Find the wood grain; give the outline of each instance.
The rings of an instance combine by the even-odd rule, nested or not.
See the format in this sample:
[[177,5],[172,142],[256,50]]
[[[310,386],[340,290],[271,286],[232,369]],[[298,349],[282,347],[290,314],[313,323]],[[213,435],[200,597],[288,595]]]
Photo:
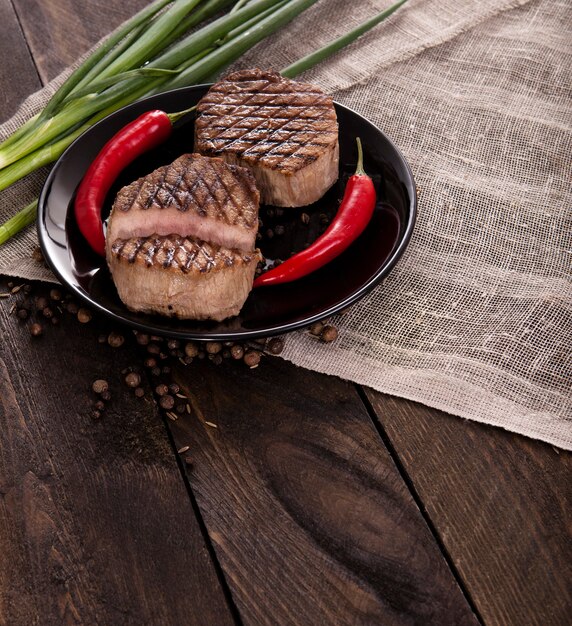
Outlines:
[[[119,370],[135,362],[134,347],[115,349],[98,345],[95,322],[82,326],[66,312],[59,327],[47,326],[43,337],[32,338],[26,325],[7,315],[13,298],[0,300],[0,489],[0,623],[11,626],[29,624],[232,624],[232,619],[165,432],[164,426],[151,401],[138,400],[121,387]],[[96,422],[89,417],[92,380],[103,377],[110,382],[113,398],[104,416]]]
[[542,443],[495,428],[460,419],[408,401],[368,391],[368,396],[378,417],[444,544],[470,592],[474,602],[486,624],[559,626],[569,622],[572,611],[571,581],[572,577],[572,492],[571,483],[572,455]]
[[12,0],[43,82],[47,83],[69,65],[73,63],[101,38],[109,33],[129,17],[148,4],[148,0],[122,0],[122,2],[111,2],[107,0]]
[[11,4],[10,0],[0,0],[0,22],[2,26],[2,34],[0,38],[0,56],[2,60],[0,64],[0,83],[3,87],[0,91],[0,122],[9,119],[23,99],[41,86],[39,78],[16,15]]
[[268,358],[255,370],[227,362],[218,368],[207,362],[178,367],[173,375],[193,406],[193,414],[169,423],[178,448],[189,445],[194,464],[189,479],[244,624],[476,624],[473,615],[391,459],[380,440],[352,385],[336,379],[306,371],[278,359]]

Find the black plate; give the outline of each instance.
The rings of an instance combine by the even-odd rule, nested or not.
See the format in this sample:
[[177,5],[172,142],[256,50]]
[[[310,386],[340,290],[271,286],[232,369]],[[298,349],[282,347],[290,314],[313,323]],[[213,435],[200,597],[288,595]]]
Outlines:
[[[366,171],[373,177],[379,199],[372,220],[362,235],[337,259],[312,275],[289,284],[253,290],[239,315],[221,323],[211,322],[187,321],[130,312],[120,301],[104,261],[92,252],[79,233],[72,210],[75,191],[88,166],[108,139],[122,127],[147,110],[154,108],[174,112],[193,106],[210,87],[204,85],[167,92],[125,107],[104,119],[87,131],[70,146],[55,165],[46,182],[39,200],[38,227],[39,239],[45,258],[58,278],[89,305],[120,322],[151,333],[189,339],[244,339],[279,334],[308,325],[343,309],[366,294],[388,273],[404,250],[412,233],[416,212],[415,184],[408,164],[393,143],[377,128],[361,116],[342,105],[336,104],[340,133],[340,178],[336,185],[319,201],[310,207],[277,211],[272,207],[261,207],[262,233],[281,225],[284,232],[271,238],[265,235],[258,245],[268,259],[286,258],[312,241],[323,231],[324,215],[332,216],[337,209],[347,179],[355,171],[356,157],[355,136],[361,137],[364,147]],[[192,119],[177,128],[169,142],[137,160],[124,171],[109,195],[109,202],[103,212],[109,213],[112,198],[120,187],[193,149],[193,123]],[[311,217],[308,225],[300,218],[303,212]]]

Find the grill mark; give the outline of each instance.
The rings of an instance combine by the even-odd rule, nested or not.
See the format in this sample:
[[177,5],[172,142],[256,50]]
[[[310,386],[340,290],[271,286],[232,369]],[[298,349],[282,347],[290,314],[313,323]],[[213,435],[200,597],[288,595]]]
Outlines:
[[133,187],[133,194],[131,197],[134,199],[129,203],[125,203],[119,206],[121,211],[126,212],[130,210],[138,199],[140,193],[143,186],[145,182],[144,178],[135,181],[129,185],[130,191]]
[[[132,264],[139,260],[149,267],[155,264],[164,269],[172,268],[187,274],[194,268],[201,273],[206,273],[221,266],[228,267],[238,264],[248,264],[254,259],[253,255],[242,251],[223,248],[200,241],[173,235],[162,237],[154,235],[149,237],[114,240],[112,251],[118,260]],[[163,260],[158,259],[164,255]]]
[[[142,206],[143,209],[149,209],[154,202],[157,194],[159,190],[163,184],[166,178],[168,172],[171,166],[166,166],[163,170],[160,178],[154,186],[153,193],[148,197],[146,201]],[[163,208],[159,202],[158,204]]]
[[175,197],[176,192],[181,188],[181,184],[184,180],[184,169],[181,169],[174,185],[169,185],[165,182],[164,188],[169,192],[170,196],[165,206],[160,208],[166,208],[170,206],[175,200],[177,210],[181,206],[180,202]]
[[[233,193],[230,192],[223,177],[222,177],[218,171],[215,171],[215,176],[224,190],[226,194],[228,204],[228,199],[233,204],[236,210],[236,214],[232,223],[232,225],[236,225],[242,215],[243,218],[243,223],[246,224],[246,221],[243,215],[240,205],[235,198]],[[238,181],[237,187],[238,185],[240,187],[241,195],[241,200],[243,195],[243,191],[242,187]],[[227,223],[230,223],[227,215],[225,214],[226,219]]]
[[144,242],[144,240],[140,238],[138,239],[137,239],[135,243],[134,248],[130,253],[128,257],[128,262],[130,263],[134,263],[136,257]]
[[[227,88],[238,83],[229,81],[214,88],[214,93],[222,95],[222,102],[217,102],[215,98],[208,99],[208,94],[199,109],[200,115],[197,121],[199,130],[216,131],[211,138],[199,140],[210,145],[210,152],[218,153],[231,151],[239,158],[255,159],[262,162],[269,157],[281,157],[281,162],[268,165],[270,169],[286,168],[286,162],[293,160],[305,163],[310,163],[316,160],[318,156],[311,154],[299,154],[304,148],[313,147],[320,149],[327,148],[331,142],[303,141],[300,135],[334,135],[333,130],[311,129],[312,122],[323,120],[323,111],[331,113],[331,103],[326,95],[315,91],[281,92],[268,94],[265,90],[271,85],[276,86],[276,82],[266,82],[263,89],[253,92],[238,89],[234,90]],[[219,120],[221,116],[216,114],[216,108],[222,105],[228,112],[222,116],[228,118],[237,115],[237,120],[226,126],[217,124],[209,125],[209,120]],[[293,116],[276,118],[269,114],[264,116],[259,113],[262,108],[279,109],[283,111],[284,107],[294,111]],[[288,96],[314,100],[308,105],[280,103],[280,97]],[[302,121],[309,127],[302,130],[286,129],[288,123]],[[229,139],[220,136],[232,129],[242,133],[240,137]],[[272,139],[280,132],[289,132],[293,134],[287,141]],[[263,104],[249,104],[255,95],[266,97]],[[269,130],[269,134],[263,141],[257,140],[256,134]],[[238,101],[228,104],[223,103],[225,97],[237,96]],[[251,128],[245,128],[245,118],[258,122]],[[290,147],[291,153],[277,153],[279,147],[283,149],[286,144]],[[261,128],[265,123],[275,127],[269,129]],[[311,117],[303,118],[302,114],[313,113]],[[241,143],[251,143],[246,147],[240,147]],[[261,151],[261,144],[269,147]],[[239,108],[246,112],[237,114]],[[297,167],[290,163],[289,168]],[[276,128],[276,121],[280,123]],[[335,122],[335,117],[330,121]]]
[[[229,143],[225,146],[225,150],[231,149],[233,144],[237,143],[239,141],[243,141],[245,140],[245,136],[249,134],[248,132],[247,134],[239,139],[234,140]],[[287,122],[277,127],[279,128],[275,128],[273,132],[280,130],[285,126]],[[262,125],[262,121],[261,123],[254,127],[250,132],[254,131]],[[241,151],[237,153],[241,157],[248,149]]]
[[[242,117],[238,119],[228,126],[227,125],[227,130],[229,130],[241,122],[244,118],[244,116],[240,116]],[[260,110],[263,106],[267,106],[265,105],[253,105],[255,106],[255,110]],[[241,101],[240,106],[248,106],[248,99],[246,102],[242,102]],[[257,124],[259,125],[254,127],[257,128],[261,124]],[[268,118],[261,118],[265,120]],[[216,137],[213,138],[216,139]]]
[[[281,110],[285,107],[292,109],[302,109],[310,106],[314,106],[319,109],[323,108],[330,109],[329,99],[324,95],[317,101],[314,100],[311,104],[298,104],[273,102],[280,96],[286,94],[272,94],[273,98],[259,104],[251,104],[246,101],[244,102],[231,103],[222,101],[218,102],[207,100],[201,104],[207,108],[199,110],[200,116],[208,116],[219,115],[221,114],[211,113],[211,110],[220,107],[231,110],[238,107],[251,108],[254,110],[258,110],[262,108],[267,108]],[[287,92],[286,95],[295,96],[300,92]]]

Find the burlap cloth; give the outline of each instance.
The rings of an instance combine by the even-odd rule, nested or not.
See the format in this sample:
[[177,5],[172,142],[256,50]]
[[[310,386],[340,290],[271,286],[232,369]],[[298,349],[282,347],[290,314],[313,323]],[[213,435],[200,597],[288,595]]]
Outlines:
[[[377,124],[397,143],[412,166],[420,190],[419,215],[415,234],[405,255],[381,287],[334,321],[341,331],[337,343],[324,346],[302,332],[289,335],[284,357],[301,366],[348,379],[381,391],[415,400],[456,415],[492,424],[572,450],[571,362],[572,300],[570,277],[572,250],[570,198],[572,141],[570,84],[572,3],[568,0],[411,0],[398,13],[354,45],[304,76]],[[240,61],[239,67],[255,65],[280,68],[388,4],[385,0],[359,1],[323,0],[269,42],[263,42]],[[0,272],[34,279],[55,280],[29,257],[36,233],[31,229],[0,249]],[[2,221],[37,194],[46,172],[37,174],[1,195],[0,214]],[[29,98],[0,131],[3,136],[39,107],[63,76]]]

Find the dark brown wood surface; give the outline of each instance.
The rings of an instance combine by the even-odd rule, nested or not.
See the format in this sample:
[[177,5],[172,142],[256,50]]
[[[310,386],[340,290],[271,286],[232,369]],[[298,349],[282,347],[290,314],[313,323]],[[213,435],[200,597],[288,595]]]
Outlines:
[[[133,346],[116,350],[97,343],[97,324],[80,325],[68,312],[61,316],[61,325],[46,324],[43,337],[32,338],[26,322],[18,323],[8,315],[16,296],[0,302],[0,419],[1,429],[0,462],[0,622],[8,625],[38,623],[90,624],[100,621],[107,624],[153,623],[174,624],[234,623],[161,420],[149,396],[146,402],[122,392],[119,372],[138,358]],[[103,420],[90,419],[91,383],[99,378],[108,379],[113,397]],[[4,281],[0,291],[7,292]]]
[[195,464],[188,478],[245,624],[298,624],[301,615],[311,616],[309,623],[445,624],[475,624],[476,622],[413,499],[377,433],[352,384],[296,368],[283,361],[268,357],[256,370],[228,365],[221,371],[207,362],[177,367],[173,377],[191,400],[193,414],[172,422],[171,427],[177,447],[190,446]]
[[[455,418],[405,400],[391,398],[266,357],[255,371],[235,362],[178,364],[160,380],[179,383],[192,410],[173,421],[156,408],[150,390],[160,379],[144,376],[146,398],[136,400],[120,382],[123,367],[142,365],[147,353],[131,339],[117,350],[97,343],[98,334],[110,331],[103,319],[80,325],[71,314],[62,313],[59,327],[48,324],[44,337],[31,339],[26,325],[9,313],[21,292],[0,301],[0,624],[121,623],[368,624],[564,624],[570,612],[570,454],[510,433]],[[0,17],[7,35],[0,37],[2,118],[7,118],[19,100],[60,71],[134,10],[146,4],[145,0],[0,0]],[[113,398],[101,420],[90,419],[90,383],[100,375],[112,382]],[[181,463],[190,454],[194,465]]]
[[543,624],[568,624],[572,613],[572,544],[570,534],[572,526],[572,456],[549,445],[480,424],[463,420],[418,405],[413,412],[409,401],[369,391],[367,395],[381,427],[399,456],[405,475],[409,476],[418,495],[486,623]]

